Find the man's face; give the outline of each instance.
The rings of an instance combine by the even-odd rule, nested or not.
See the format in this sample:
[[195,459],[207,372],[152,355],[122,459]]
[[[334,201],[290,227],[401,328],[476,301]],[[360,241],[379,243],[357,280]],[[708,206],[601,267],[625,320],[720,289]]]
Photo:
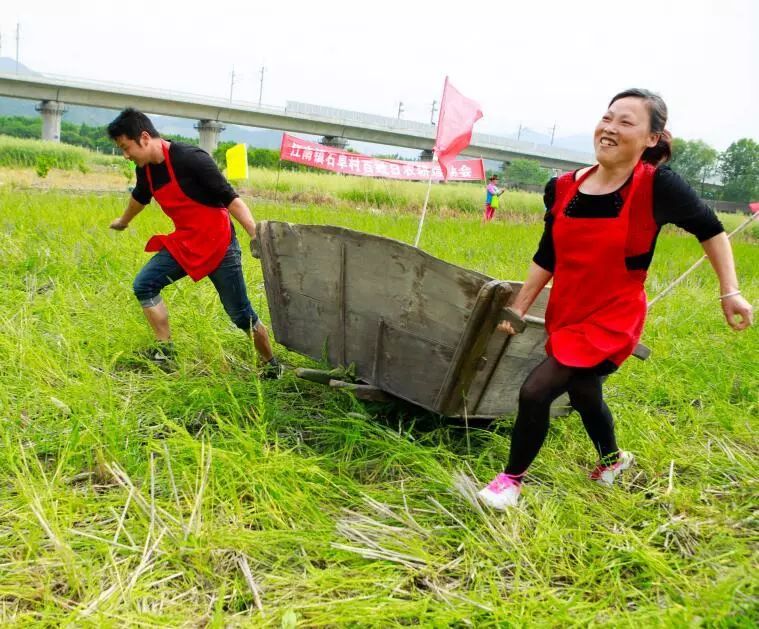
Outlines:
[[147,132],[143,132],[137,141],[134,140],[124,135],[117,136],[114,141],[121,150],[124,158],[130,160],[138,166],[143,167],[150,162],[150,137]]

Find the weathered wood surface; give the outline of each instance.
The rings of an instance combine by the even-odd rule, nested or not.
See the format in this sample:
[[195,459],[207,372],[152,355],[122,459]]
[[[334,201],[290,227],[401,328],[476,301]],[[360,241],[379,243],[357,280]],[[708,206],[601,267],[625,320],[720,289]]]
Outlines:
[[[289,348],[318,360],[326,357],[331,366],[354,365],[358,380],[433,411],[452,416],[491,417],[515,412],[518,390],[529,371],[544,358],[545,333],[542,326],[529,323],[524,333],[511,338],[495,330],[504,309],[517,293],[522,283],[497,281],[484,275],[443,261],[403,242],[332,226],[315,226],[263,221],[258,228],[266,290],[275,340]],[[544,316],[548,290],[542,292],[528,314],[539,318]]]

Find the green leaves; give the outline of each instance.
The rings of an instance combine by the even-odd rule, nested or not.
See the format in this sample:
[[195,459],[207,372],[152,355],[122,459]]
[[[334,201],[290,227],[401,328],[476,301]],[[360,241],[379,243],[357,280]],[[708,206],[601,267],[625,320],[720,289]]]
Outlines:
[[720,171],[722,175],[724,184],[723,195],[723,200],[752,202],[759,198],[759,143],[750,138],[744,138],[730,145],[722,155],[720,165]]

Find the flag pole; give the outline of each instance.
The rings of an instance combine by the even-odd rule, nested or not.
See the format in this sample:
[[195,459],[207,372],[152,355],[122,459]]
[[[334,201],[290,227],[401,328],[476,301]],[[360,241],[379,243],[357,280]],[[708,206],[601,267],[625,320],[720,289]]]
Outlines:
[[413,247],[417,247],[420,240],[429,200],[431,189],[431,185],[434,172],[434,166],[436,161],[438,140],[441,126],[445,121],[445,101],[446,89],[448,82],[448,76],[445,77],[443,92],[441,99],[440,112],[438,119],[438,124],[436,130],[435,143],[433,147],[433,153],[427,190],[423,207],[422,215],[420,219],[416,236]]
[[431,163],[430,172],[426,194],[423,206],[423,211],[418,226],[416,237],[414,243],[414,247],[418,247],[427,210],[431,190],[431,186],[434,173],[434,167],[436,154],[433,152],[433,159]]

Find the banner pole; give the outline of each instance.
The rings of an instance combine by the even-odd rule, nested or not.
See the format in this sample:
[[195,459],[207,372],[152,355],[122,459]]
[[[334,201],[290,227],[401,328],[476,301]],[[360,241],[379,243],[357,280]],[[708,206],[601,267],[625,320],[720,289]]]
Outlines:
[[419,222],[418,229],[414,243],[414,247],[418,247],[427,210],[428,204],[431,188],[432,179],[434,174],[435,154],[433,152],[433,159],[431,163],[430,171],[430,175],[428,181],[428,186],[423,206],[423,211]]

